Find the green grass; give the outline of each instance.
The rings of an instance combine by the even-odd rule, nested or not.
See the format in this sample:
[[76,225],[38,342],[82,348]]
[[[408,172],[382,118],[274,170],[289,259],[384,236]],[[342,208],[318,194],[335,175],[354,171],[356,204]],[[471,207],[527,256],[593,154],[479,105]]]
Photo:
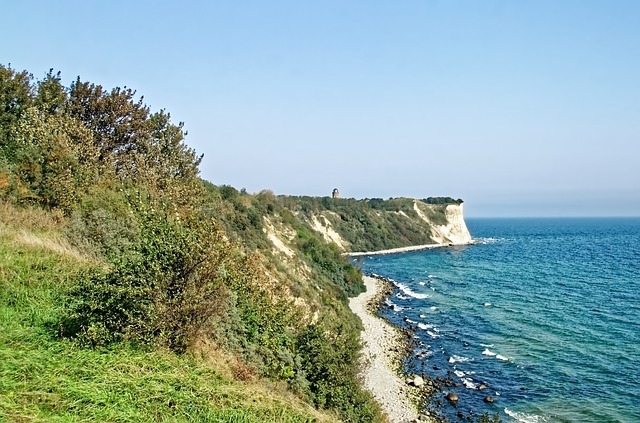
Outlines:
[[70,341],[59,339],[56,334],[56,324],[64,308],[61,299],[77,271],[87,265],[88,261],[79,260],[79,256],[54,247],[55,243],[47,241],[54,238],[55,227],[45,228],[30,234],[32,240],[38,238],[44,242],[24,242],[24,232],[0,219],[0,422],[77,422],[90,421],[123,422],[201,421],[206,422],[302,422],[334,420],[329,416],[320,414],[294,396],[272,391],[259,381],[243,382],[224,376],[201,360],[189,355],[178,355],[165,351],[139,349],[127,344],[116,344],[113,348],[96,350],[80,348]]
[[48,421],[108,421],[155,422],[161,421],[298,422],[312,421],[312,417],[299,414],[283,403],[265,402],[258,392],[254,393],[237,384],[223,378],[212,370],[198,365],[189,359],[155,352],[144,352],[123,346],[106,351],[80,350],[66,342],[51,342],[41,338],[39,345],[21,341],[3,340],[0,352],[1,371],[0,408],[5,418],[17,421],[25,419]]

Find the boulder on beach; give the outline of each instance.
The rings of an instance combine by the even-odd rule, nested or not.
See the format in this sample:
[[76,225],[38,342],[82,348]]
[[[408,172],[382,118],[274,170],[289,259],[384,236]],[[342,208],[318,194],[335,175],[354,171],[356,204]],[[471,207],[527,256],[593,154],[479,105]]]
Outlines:
[[420,388],[424,386],[425,385],[425,381],[424,380],[421,376],[415,375],[415,376],[408,378],[407,379],[407,384],[413,386]]

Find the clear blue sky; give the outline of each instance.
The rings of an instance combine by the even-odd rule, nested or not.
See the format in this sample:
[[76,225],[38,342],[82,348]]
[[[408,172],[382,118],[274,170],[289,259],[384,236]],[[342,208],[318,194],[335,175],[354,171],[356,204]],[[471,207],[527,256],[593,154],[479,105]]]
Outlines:
[[253,192],[271,188],[276,194],[327,195],[337,186],[345,197],[448,196],[464,198],[467,216],[519,216],[640,215],[640,1],[539,0],[291,1],[62,1],[4,1],[0,15],[0,63],[29,71],[40,79],[50,67],[61,72],[66,85],[77,77],[111,88],[124,85],[138,90],[152,110],[166,109],[190,131],[186,142],[204,156],[201,175],[215,184],[227,184]]

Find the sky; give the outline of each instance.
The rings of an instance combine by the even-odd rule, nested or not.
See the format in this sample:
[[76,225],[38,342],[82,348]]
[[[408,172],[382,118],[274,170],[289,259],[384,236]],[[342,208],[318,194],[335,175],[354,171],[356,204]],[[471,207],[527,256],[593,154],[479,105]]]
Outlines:
[[216,185],[226,184],[255,193],[268,188],[276,194],[326,196],[337,187],[343,197],[370,198],[447,196],[464,199],[466,217],[507,216],[640,216],[640,1],[608,0],[419,0],[121,1],[23,1],[4,2],[0,16],[0,63],[31,72],[39,80],[51,68],[60,72],[66,86],[78,77],[109,88],[126,86],[135,89],[152,111],[167,109],[175,123],[183,121],[188,132],[186,143],[204,156],[200,175]]

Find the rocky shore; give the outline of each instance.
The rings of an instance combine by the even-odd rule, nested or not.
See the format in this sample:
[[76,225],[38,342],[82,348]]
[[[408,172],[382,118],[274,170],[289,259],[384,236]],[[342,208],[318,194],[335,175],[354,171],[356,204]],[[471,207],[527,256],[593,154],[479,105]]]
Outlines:
[[[378,312],[385,302],[394,292],[394,281],[381,276],[372,274],[362,277],[367,290],[359,296],[350,300],[350,307],[363,321],[364,330],[361,334],[363,345],[361,372],[365,388],[371,392],[387,414],[390,422],[416,422],[447,423],[446,413],[452,415],[451,409],[458,419],[475,421],[480,417],[472,410],[465,412],[456,409],[460,398],[454,391],[463,386],[461,382],[453,379],[451,371],[445,376],[431,377],[427,375],[406,374],[404,367],[404,359],[410,356],[415,346],[414,332],[415,326],[403,329],[394,326],[378,316]],[[410,415],[402,411],[405,402],[408,402],[414,415]],[[486,403],[493,403],[495,399],[487,394],[482,401]],[[487,385],[481,384],[475,389],[482,391],[488,389]],[[439,370],[435,365],[433,370]],[[418,404],[421,410],[418,414]],[[372,360],[365,360],[373,356]]]
[[377,316],[377,311],[381,303],[389,294],[390,286],[387,282],[373,277],[365,276],[363,280],[367,290],[358,296],[350,299],[350,308],[362,321],[364,329],[361,335],[363,347],[361,359],[361,376],[364,387],[371,392],[389,418],[390,423],[425,422],[437,422],[432,417],[419,413],[416,403],[422,398],[430,393],[432,388],[430,382],[417,375],[410,375],[402,376],[402,359],[408,352],[409,344],[407,335]]

